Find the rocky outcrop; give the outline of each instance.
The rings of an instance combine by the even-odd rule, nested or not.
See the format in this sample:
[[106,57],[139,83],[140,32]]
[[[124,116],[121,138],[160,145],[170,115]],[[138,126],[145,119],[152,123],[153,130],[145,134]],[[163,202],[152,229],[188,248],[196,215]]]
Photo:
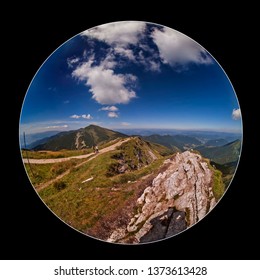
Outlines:
[[212,187],[213,174],[207,163],[199,154],[188,151],[182,153],[178,153],[171,159],[165,160],[164,165],[168,167],[156,176],[150,186],[146,188],[142,194],[138,199],[136,203],[136,213],[134,213],[130,222],[124,229],[120,228],[112,233],[108,241],[113,242],[127,242],[129,238],[135,243],[153,241],[174,235],[194,224],[204,217],[216,203],[213,192]]
[[77,132],[75,140],[75,146],[77,150],[81,149],[86,148],[86,145],[84,140],[82,140],[82,136],[83,137],[81,133],[82,132]]
[[178,211],[174,208],[170,208],[167,212],[155,218],[150,221],[152,228],[145,235],[140,238],[140,242],[142,243],[146,243],[173,236],[186,229],[187,227],[187,223],[185,219],[185,212],[183,211]]
[[116,162],[112,163],[109,167],[107,174],[109,176],[113,176],[118,174],[122,174],[126,172],[130,172],[141,168],[150,164],[158,159],[159,155],[157,151],[152,149],[152,148],[148,142],[144,141],[138,137],[132,137],[130,141],[120,146],[118,153],[113,155],[111,158],[116,160]]

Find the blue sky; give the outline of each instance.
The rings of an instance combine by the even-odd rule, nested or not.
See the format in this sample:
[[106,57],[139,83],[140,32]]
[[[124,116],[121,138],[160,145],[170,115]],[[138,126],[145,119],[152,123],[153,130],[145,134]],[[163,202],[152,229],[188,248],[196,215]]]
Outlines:
[[241,132],[241,113],[235,93],[226,75],[218,64],[205,49],[191,39],[176,31],[162,26],[140,22],[118,22],[99,26],[83,32],[66,42],[53,53],[43,64],[32,81],[25,98],[22,110],[20,124],[20,132],[33,133],[55,130],[70,130],[94,124],[113,129],[126,128],[158,128],[225,131],[230,132]]

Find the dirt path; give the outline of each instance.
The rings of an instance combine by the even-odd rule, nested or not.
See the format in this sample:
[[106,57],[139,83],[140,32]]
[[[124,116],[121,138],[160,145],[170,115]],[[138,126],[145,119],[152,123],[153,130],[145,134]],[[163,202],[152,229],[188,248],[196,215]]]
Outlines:
[[[24,163],[39,164],[44,164],[61,162],[70,160],[71,159],[82,159],[91,157],[94,158],[98,155],[101,154],[108,152],[113,150],[119,146],[123,143],[127,142],[129,139],[130,138],[125,138],[127,139],[121,140],[118,142],[100,150],[98,154],[96,154],[93,152],[88,154],[76,156],[74,156],[63,158],[58,158],[52,159],[54,158],[48,159],[25,159],[24,157],[23,161]],[[92,157],[93,156],[95,157]]]
[[[82,162],[75,166],[75,168],[79,167],[88,162],[99,156],[99,155],[116,149],[117,147],[126,142],[129,141],[130,137],[126,139],[122,140],[108,147],[101,149],[98,154],[92,153],[85,155],[76,156],[72,157],[63,158],[61,159],[69,160],[73,158],[77,158],[81,159],[84,158],[88,158],[86,161]],[[53,183],[59,180],[70,173],[71,170],[69,169],[55,178],[50,180],[47,182],[41,184],[34,188],[38,191],[37,192],[47,187]],[[58,162],[62,162],[60,161],[43,162],[41,161],[57,160],[55,159],[37,159],[38,163],[35,164],[39,164],[52,163]],[[30,163],[33,163],[32,160],[33,159],[30,159]]]

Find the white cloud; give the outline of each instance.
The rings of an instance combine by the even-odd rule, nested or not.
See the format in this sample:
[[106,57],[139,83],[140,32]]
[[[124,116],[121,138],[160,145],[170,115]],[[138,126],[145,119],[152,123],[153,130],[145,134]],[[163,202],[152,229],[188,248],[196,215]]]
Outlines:
[[55,129],[64,128],[68,128],[68,125],[52,125],[54,126],[50,126],[44,127],[47,129]]
[[115,111],[113,112],[120,110],[115,106],[105,106],[107,107],[103,107],[99,110],[106,111]]
[[19,128],[22,134],[24,132],[27,134],[31,134],[38,133],[51,130],[59,130],[63,131],[68,129],[77,129],[83,126],[81,121],[72,119],[73,120],[51,120],[38,122],[22,123],[21,123]]
[[113,69],[109,69],[104,66],[101,61],[100,66],[92,66],[94,59],[94,55],[88,61],[80,65],[72,72],[72,76],[80,80],[80,81],[84,81],[86,85],[90,87],[90,91],[92,94],[92,98],[96,100],[100,104],[104,105],[121,104],[127,104],[131,99],[136,97],[135,92],[131,89],[134,85],[134,83],[137,79],[135,75],[129,74],[116,74]]
[[94,118],[89,114],[85,115],[87,114],[83,114],[81,117],[85,119],[88,119],[89,120]]
[[[134,89],[137,77],[132,74],[122,74],[115,72],[115,68],[120,68],[124,66],[126,62],[125,60],[144,66],[147,71],[160,71],[160,65],[159,54],[155,58],[154,55],[155,51],[146,44],[143,39],[145,38],[146,23],[130,21],[128,22],[119,22],[102,25],[86,31],[82,32],[80,36],[86,36],[91,39],[96,39],[106,43],[110,46],[106,50],[105,57],[100,61],[94,56],[94,46],[88,50],[89,56],[85,50],[82,58],[86,61],[84,62],[76,57],[68,59],[68,66],[74,68],[72,76],[80,81],[84,82],[86,86],[90,87],[89,91],[92,95],[92,98],[102,105],[126,104],[136,97],[136,93]],[[133,45],[146,53],[145,57],[142,53],[134,53],[132,46]],[[118,59],[119,56],[124,59]]]
[[123,126],[130,126],[131,124],[127,122],[121,122],[120,124]]
[[[138,45],[142,48],[140,43],[145,34],[146,27],[146,23],[142,22],[132,21],[124,22],[119,22],[102,25],[89,30],[87,30],[81,33],[82,36],[86,36],[89,38],[93,38],[102,41],[106,43],[111,47],[109,51],[111,56],[111,53],[118,55],[131,61],[137,63],[136,58],[132,48],[131,50],[131,45],[138,46]],[[114,68],[115,64],[111,67],[105,67],[108,68]],[[103,61],[106,62],[106,59]]]
[[82,116],[78,115],[74,114],[75,115],[71,115],[70,118],[77,119],[78,119]]
[[[159,56],[156,52],[149,48],[145,48],[145,46],[146,45],[142,44],[142,48],[144,48],[140,50],[136,56],[136,61],[134,62],[140,63],[138,64],[143,65],[146,71],[160,72],[161,63],[159,57]],[[146,56],[145,58],[144,51],[146,52]]]
[[[88,51],[84,50],[83,57],[79,58],[75,56],[67,60],[69,67],[73,67],[72,77],[84,83],[88,87],[93,99],[100,104],[105,105],[128,104],[132,99],[136,98],[135,85],[137,78],[134,74],[118,73],[118,71],[125,66],[128,61],[144,67],[146,71],[160,72],[162,63],[169,64],[174,67],[186,67],[189,63],[204,64],[212,63],[212,59],[203,48],[186,36],[171,29],[167,28],[154,28],[149,38],[157,45],[158,49],[150,46],[147,42],[146,33],[146,23],[133,21],[126,22],[119,22],[102,25],[82,32],[80,36],[85,36],[91,39],[96,39],[106,43],[110,47],[102,49],[102,56],[100,55],[95,57],[94,48],[94,42],[90,41],[90,48]],[[72,119],[79,117],[75,115]],[[116,110],[106,110],[112,112]]]
[[80,58],[76,57],[72,58],[68,58],[67,60],[67,63],[70,68],[72,68],[74,65],[75,64],[79,62]]
[[117,113],[115,112],[109,112],[108,115],[109,118],[118,118],[119,117]]
[[70,102],[69,100],[66,100],[62,103],[67,104],[71,103]]
[[149,70],[156,72],[160,72],[160,63],[156,62],[157,61],[150,60],[148,66]]
[[172,66],[185,66],[190,63],[201,64],[211,64],[212,60],[204,48],[203,48],[198,44],[194,41],[182,34],[169,28],[165,27],[162,30],[155,28],[151,34],[152,39],[159,49],[159,53],[163,63],[168,64]]
[[239,109],[233,109],[232,113],[232,117],[234,120],[238,120],[241,119],[241,110]]
[[86,36],[100,40],[105,42],[110,45],[117,46],[125,47],[131,44],[136,45],[143,34],[147,25],[143,22],[131,21],[127,21],[125,22],[119,22],[107,24],[102,25],[82,32],[82,36]]
[[104,111],[109,111],[107,115],[109,118],[118,118],[119,116],[118,111],[119,109],[115,106],[105,106],[107,107],[103,107],[99,110]]
[[100,66],[105,69],[112,69],[116,67],[117,65],[117,63],[116,63],[114,54],[112,53],[112,49],[111,49],[102,62],[101,60]]
[[127,58],[132,61],[135,61],[135,57],[133,51],[131,49],[127,48],[119,47],[115,47],[114,50],[116,53],[121,55]]
[[90,114],[86,114],[80,115],[75,114],[71,116],[70,117],[70,118],[77,119],[81,118],[91,120],[89,119],[93,119],[93,118]]

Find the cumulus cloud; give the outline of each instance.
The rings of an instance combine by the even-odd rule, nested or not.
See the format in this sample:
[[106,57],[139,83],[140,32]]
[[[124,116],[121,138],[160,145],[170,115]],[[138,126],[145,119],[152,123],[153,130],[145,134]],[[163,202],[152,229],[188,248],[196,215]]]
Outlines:
[[84,119],[88,119],[89,120],[94,118],[89,114],[85,115],[87,114],[83,114],[81,117]]
[[133,52],[134,51],[128,48],[119,47],[115,47],[114,50],[116,53],[122,55],[122,56],[127,58],[132,61],[135,61],[135,57]]
[[75,64],[79,62],[80,58],[76,57],[72,58],[68,58],[67,60],[67,63],[70,68],[72,68],[74,65]]
[[[133,99],[137,97],[135,90],[137,79],[135,75],[121,71],[128,62],[143,66],[146,71],[160,72],[162,63],[167,64],[180,69],[187,67],[188,63],[203,64],[208,64],[212,63],[212,59],[202,47],[184,35],[166,27],[160,28],[156,27],[148,29],[146,23],[142,22],[129,21],[127,22],[119,22],[102,25],[80,33],[82,37],[87,37],[89,43],[89,47],[88,51],[84,50],[83,57],[79,58],[76,56],[67,59],[68,67],[73,68],[72,77],[82,82],[88,87],[93,99],[99,104],[105,105],[127,104]],[[97,54],[94,47],[95,43],[92,39],[101,41],[107,44],[106,48],[101,48]],[[106,110],[110,112],[115,112],[115,110]]]
[[109,118],[118,118],[119,117],[117,113],[115,112],[109,112],[108,115]]
[[[161,64],[158,54],[150,48],[146,48],[145,49],[145,45],[142,44],[142,48],[144,48],[139,51],[136,57],[136,62],[141,65],[143,65],[146,71],[160,72]],[[146,56],[143,54],[146,53]]]
[[212,59],[208,54],[205,49],[204,49],[198,44],[194,41],[182,34],[169,28],[165,27],[163,29],[159,29],[155,28],[151,34],[151,36],[155,44],[157,45],[161,59],[162,59],[163,63],[168,64],[172,66],[185,66],[190,63],[201,64],[212,64]]
[[149,44],[144,43],[143,40],[145,37],[146,23],[142,22],[117,22],[103,25],[89,30],[84,31],[81,35],[89,38],[93,38],[106,43],[110,46],[109,53],[114,55],[118,55],[134,63],[141,64],[145,66],[146,70],[158,71],[158,65],[153,64],[149,65],[149,61],[151,61],[152,57],[146,58],[139,56],[139,54],[134,52],[133,46],[142,50],[149,53],[153,53],[155,51],[147,45]]
[[[70,68],[73,67],[72,76],[80,81],[84,82],[88,87],[93,99],[100,104],[104,105],[125,104],[129,103],[132,99],[136,97],[135,86],[137,79],[135,75],[128,73],[118,73],[118,69],[122,68],[127,61],[144,66],[147,71],[160,71],[160,63],[159,54],[155,60],[154,55],[155,51],[144,42],[146,33],[146,23],[130,21],[128,22],[119,22],[102,25],[82,32],[81,36],[91,39],[95,39],[106,43],[109,47],[103,50],[105,56],[95,56],[94,49],[94,45],[88,51],[88,56],[85,50],[82,60],[77,57],[68,58],[67,62]],[[138,48],[143,51],[145,55],[141,52],[136,51]]]
[[103,107],[99,110],[102,111],[110,111],[107,114],[108,117],[111,118],[118,118],[119,116],[118,111],[119,109],[115,106],[105,106],[107,107]]
[[75,115],[71,115],[70,118],[77,119],[78,119],[82,116],[78,115],[74,114]]
[[107,24],[96,27],[85,31],[81,33],[82,36],[86,36],[103,41],[110,45],[121,47],[125,47],[131,44],[136,45],[143,34],[147,25],[143,22],[126,21],[128,22],[120,22]]
[[88,61],[80,65],[72,72],[72,76],[76,78],[81,81],[85,82],[86,85],[90,87],[90,91],[92,94],[92,98],[100,104],[104,105],[121,104],[127,104],[131,99],[136,97],[136,93],[132,89],[137,79],[137,77],[131,74],[116,74],[113,69],[107,68],[102,62],[97,66],[92,66],[94,59],[93,55]]
[[103,107],[99,110],[106,111],[118,111],[119,109],[115,106],[105,106],[107,107]]
[[241,110],[239,109],[233,109],[232,113],[232,117],[234,120],[238,120],[241,119]]
[[150,60],[148,65],[148,69],[155,72],[160,72],[160,63],[156,62],[157,61]]
[[[105,69],[114,69],[117,65],[116,60],[115,62],[115,57],[111,49],[106,55],[106,56],[100,63],[100,67],[104,68]],[[93,63],[93,60],[92,61]]]

